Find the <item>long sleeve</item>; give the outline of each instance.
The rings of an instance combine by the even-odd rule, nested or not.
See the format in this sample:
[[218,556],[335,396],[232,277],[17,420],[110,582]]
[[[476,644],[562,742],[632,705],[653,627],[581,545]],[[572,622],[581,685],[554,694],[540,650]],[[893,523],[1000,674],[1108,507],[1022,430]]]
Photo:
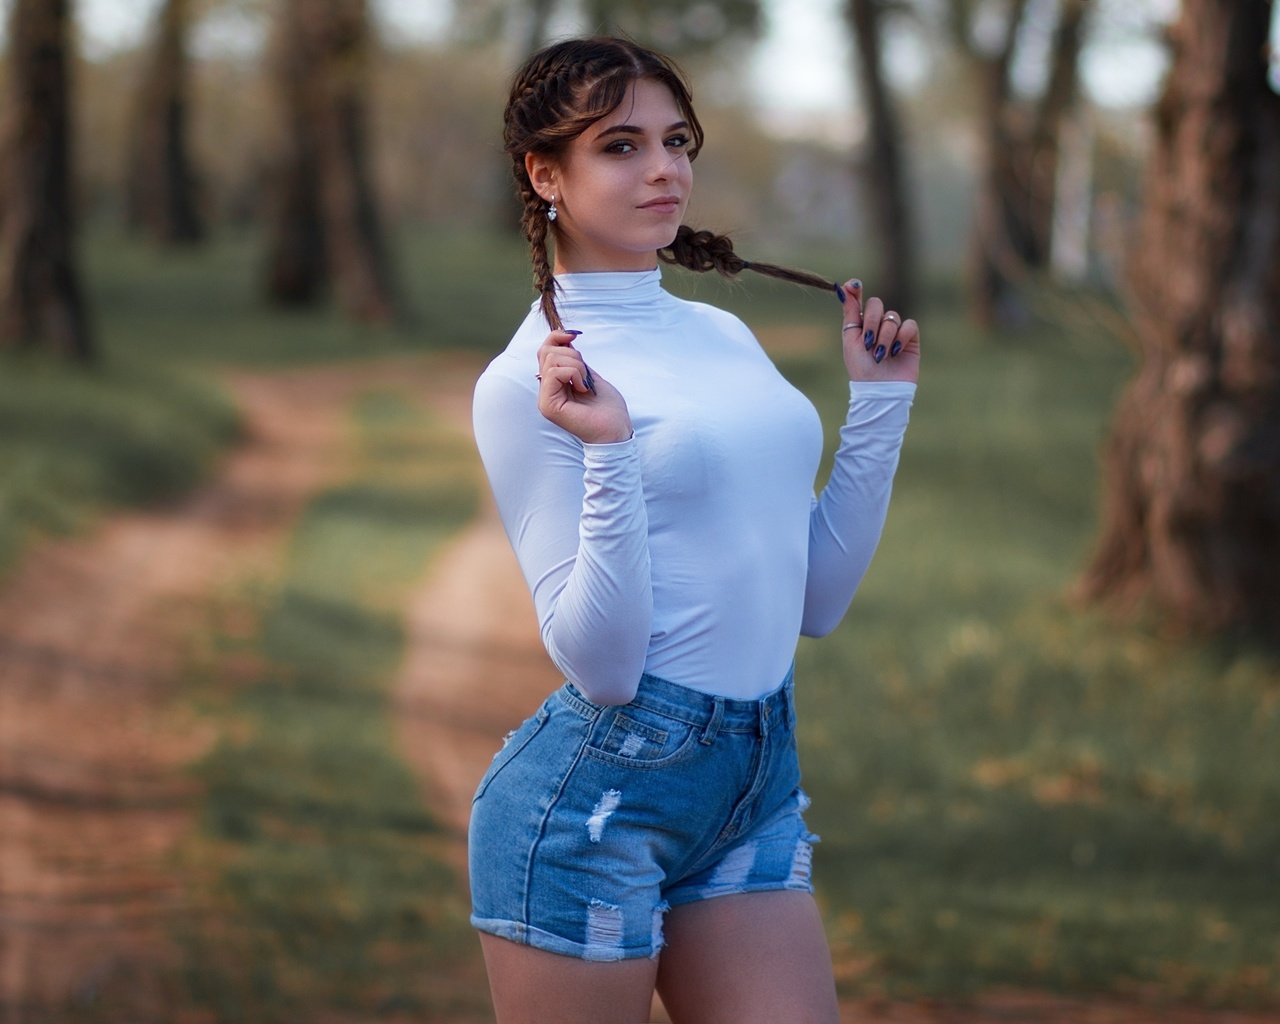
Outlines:
[[916,386],[904,383],[853,384],[850,388],[850,402],[830,477],[810,514],[808,567],[801,632],[805,636],[822,636],[834,629],[846,612],[876,550],[886,519],[893,480]]
[[493,489],[498,510],[533,597],[544,645],[555,664],[591,701],[608,704],[626,703],[633,697],[644,667],[653,614],[647,520],[636,440],[608,445],[587,445],[545,420],[536,409],[536,393],[508,375],[486,374],[477,384],[473,407],[476,441]]

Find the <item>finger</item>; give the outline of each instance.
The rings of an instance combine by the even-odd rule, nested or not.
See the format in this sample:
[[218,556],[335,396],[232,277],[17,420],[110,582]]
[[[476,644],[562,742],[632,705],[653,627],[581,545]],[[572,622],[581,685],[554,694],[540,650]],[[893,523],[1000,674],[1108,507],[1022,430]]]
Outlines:
[[864,348],[871,351],[875,345],[884,311],[883,301],[876,297],[870,297],[863,306],[863,333],[862,337]]
[[551,367],[563,366],[575,368],[581,371],[585,366],[582,356],[577,350],[569,346],[558,346],[548,342],[538,351],[538,360],[540,372],[545,373]]
[[862,283],[856,279],[851,279],[842,286],[838,286],[842,301],[842,312],[843,320],[841,330],[842,339],[850,336],[849,332],[861,333],[863,321],[862,306]]
[[562,330],[554,331],[548,335],[543,345],[553,347],[571,348],[575,339],[583,333],[581,330]]
[[[881,362],[884,358],[892,352],[900,351],[901,347],[897,341],[899,326],[898,322],[891,318],[893,314],[886,313],[881,319],[872,350],[872,355],[877,363]],[[896,350],[893,346],[898,346]]]
[[566,365],[556,365],[544,368],[541,377],[541,383],[542,393],[548,397],[566,389],[575,395],[579,390],[577,383],[581,378],[581,371],[577,368]]
[[903,351],[911,351],[918,352],[920,335],[918,323],[913,319],[905,320],[897,333],[897,337],[890,347],[890,357],[896,356]]

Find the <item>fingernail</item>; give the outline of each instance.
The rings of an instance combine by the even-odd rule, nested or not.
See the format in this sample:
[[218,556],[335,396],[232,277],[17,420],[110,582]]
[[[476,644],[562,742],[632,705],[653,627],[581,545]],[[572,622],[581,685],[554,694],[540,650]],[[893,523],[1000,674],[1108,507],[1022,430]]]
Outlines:
[[579,336],[584,332],[580,330],[566,330],[565,333],[575,337]]
[[867,330],[864,335],[864,346],[867,350],[871,349],[875,339],[874,331]]
[[846,301],[846,294],[841,286],[837,283],[834,287],[835,292],[838,299],[842,304]]
[[881,362],[885,355],[885,346],[881,345],[878,345],[875,350],[874,354],[874,358],[877,363]]
[[593,377],[589,368],[584,365],[584,383],[587,389],[593,394],[598,394],[597,389]]
[[896,339],[890,350],[890,356],[895,357],[899,354],[902,348],[902,343]]
[[860,280],[854,279],[851,284],[851,287],[856,290],[861,290],[862,284]]

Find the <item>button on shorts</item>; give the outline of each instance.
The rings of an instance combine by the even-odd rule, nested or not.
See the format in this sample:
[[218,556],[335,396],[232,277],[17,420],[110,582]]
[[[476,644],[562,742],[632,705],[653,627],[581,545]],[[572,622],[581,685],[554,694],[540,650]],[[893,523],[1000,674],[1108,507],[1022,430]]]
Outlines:
[[474,926],[482,931],[564,955],[599,961],[656,956],[661,948],[663,915],[671,906],[728,894],[787,889],[810,892],[811,835],[801,819],[808,802],[802,790],[794,732],[793,684],[790,674],[780,687],[755,702],[720,698],[645,674],[634,700],[624,706],[595,705],[567,682],[509,737],[478,786],[470,821],[469,862]]

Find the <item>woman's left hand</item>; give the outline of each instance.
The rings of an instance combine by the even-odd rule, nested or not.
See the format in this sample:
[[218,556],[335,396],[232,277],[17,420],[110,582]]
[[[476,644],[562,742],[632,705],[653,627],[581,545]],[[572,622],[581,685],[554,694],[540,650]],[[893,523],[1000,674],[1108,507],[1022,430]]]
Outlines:
[[843,285],[845,296],[843,304],[842,336],[844,361],[851,380],[860,382],[899,381],[914,383],[918,382],[920,355],[920,335],[918,323],[913,319],[903,319],[896,311],[886,310],[881,299],[873,297],[863,303],[861,282],[852,280]]

